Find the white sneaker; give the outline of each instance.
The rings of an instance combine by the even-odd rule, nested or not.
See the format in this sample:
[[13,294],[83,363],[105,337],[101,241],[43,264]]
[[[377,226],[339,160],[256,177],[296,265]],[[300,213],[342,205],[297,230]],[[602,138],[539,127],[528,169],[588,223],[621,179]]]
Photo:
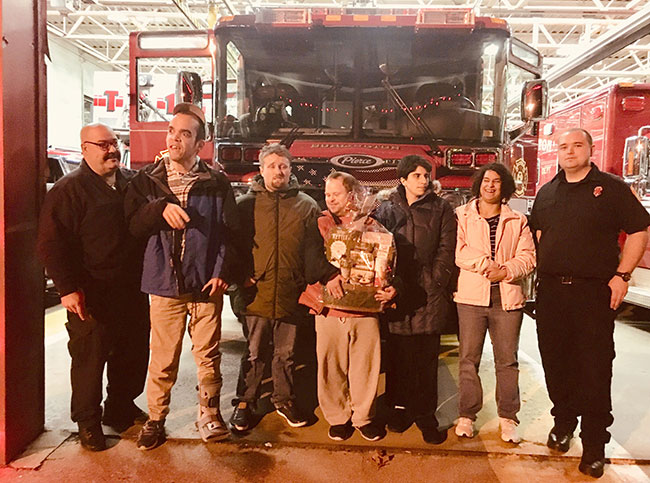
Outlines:
[[457,422],[455,430],[455,434],[459,437],[463,437],[472,438],[474,435],[474,425],[472,420],[468,418],[464,417],[460,417]]
[[501,438],[504,442],[508,442],[512,443],[517,444],[521,442],[521,438],[518,433],[517,427],[518,423],[513,420],[504,418],[499,418],[501,431]]

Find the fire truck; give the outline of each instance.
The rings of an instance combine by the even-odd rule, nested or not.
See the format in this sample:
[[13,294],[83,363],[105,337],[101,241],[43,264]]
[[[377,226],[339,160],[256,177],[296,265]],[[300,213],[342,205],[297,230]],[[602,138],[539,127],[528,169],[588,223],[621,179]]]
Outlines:
[[351,173],[365,185],[379,188],[397,185],[396,165],[403,156],[416,153],[431,161],[435,176],[446,190],[462,190],[470,187],[470,177],[477,167],[496,161],[511,165],[519,182],[519,194],[532,193],[536,185],[536,156],[525,162],[522,145],[528,132],[546,115],[546,85],[541,77],[542,59],[537,51],[511,35],[506,20],[477,16],[472,8],[393,9],[289,8],[262,9],[253,14],[221,17],[212,31],[132,32],[130,39],[130,87],[129,100],[131,164],[134,168],[151,162],[165,145],[166,126],[176,101],[191,101],[202,107],[210,124],[210,139],[199,155],[204,159],[220,164],[234,183],[245,183],[258,171],[258,151],[267,142],[283,142],[296,157],[292,170],[303,187],[322,190],[325,177],[334,169]]
[[[587,130],[592,135],[594,143],[592,157],[592,161],[602,170],[622,177],[636,193],[646,208],[650,210],[650,196],[648,178],[650,174],[648,167],[650,156],[650,84],[635,84],[619,83],[608,86],[588,95],[580,97],[555,111],[539,125],[538,163],[538,188],[553,178],[558,173],[556,137],[566,129],[578,127]],[[628,294],[625,300],[630,303],[650,308],[650,250],[646,249],[645,254],[638,267],[633,273]]]

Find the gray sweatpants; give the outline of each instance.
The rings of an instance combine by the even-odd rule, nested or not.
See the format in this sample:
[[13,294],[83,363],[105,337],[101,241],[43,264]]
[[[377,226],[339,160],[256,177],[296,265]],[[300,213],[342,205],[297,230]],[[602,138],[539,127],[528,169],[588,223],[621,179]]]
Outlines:
[[325,418],[331,426],[343,424],[351,420],[354,427],[361,427],[369,423],[374,414],[374,407],[380,372],[380,345],[379,322],[376,317],[326,317],[318,315],[315,322],[317,337],[318,382],[318,394],[319,404]]

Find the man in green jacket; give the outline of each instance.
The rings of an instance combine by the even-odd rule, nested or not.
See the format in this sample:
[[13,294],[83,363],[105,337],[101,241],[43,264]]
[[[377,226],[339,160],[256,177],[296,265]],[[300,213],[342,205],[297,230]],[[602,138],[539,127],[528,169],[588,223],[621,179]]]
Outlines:
[[260,174],[253,178],[249,192],[237,200],[242,229],[242,254],[244,269],[243,293],[247,301],[244,329],[248,345],[248,356],[242,363],[235,410],[230,421],[235,430],[246,431],[252,426],[251,406],[257,401],[265,367],[270,360],[273,388],[271,399],[278,413],[293,427],[305,426],[307,422],[294,404],[295,396],[293,385],[294,363],[293,359],[299,308],[298,298],[308,283],[327,282],[339,272],[325,258],[322,239],[316,225],[320,210],[316,202],[309,196],[299,191],[296,177],[291,174],[291,155],[285,146],[271,143],[260,151]]

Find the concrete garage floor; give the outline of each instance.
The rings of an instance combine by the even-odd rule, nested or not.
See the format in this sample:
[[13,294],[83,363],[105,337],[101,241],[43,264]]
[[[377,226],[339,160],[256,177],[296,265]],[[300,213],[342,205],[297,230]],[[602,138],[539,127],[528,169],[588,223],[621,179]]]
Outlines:
[[[590,481],[576,469],[582,452],[577,438],[566,455],[551,455],[544,443],[551,424],[550,409],[537,349],[534,321],[526,316],[522,330],[520,357],[522,405],[520,430],[524,440],[519,446],[503,443],[499,437],[494,396],[495,384],[490,343],[486,343],[482,365],[485,404],[476,423],[480,433],[473,439],[458,439],[453,433],[453,423],[457,415],[457,339],[452,336],[444,336],[439,373],[439,421],[445,427],[450,427],[448,440],[438,447],[426,444],[415,426],[402,434],[389,433],[381,442],[366,442],[358,433],[344,443],[332,442],[327,436],[328,426],[317,407],[313,353],[313,332],[306,328],[301,334],[296,379],[301,407],[314,410],[311,424],[307,428],[292,429],[275,413],[266,414],[252,431],[244,435],[234,435],[226,442],[207,446],[202,443],[194,426],[196,411],[195,368],[186,337],[178,383],[173,390],[171,409],[167,422],[168,442],[156,450],[142,453],[135,448],[138,427],[110,438],[110,450],[100,453],[90,453],[81,449],[75,434],[76,427],[69,419],[69,357],[65,346],[64,313],[60,307],[53,307],[46,315],[46,432],[22,457],[0,471],[0,480],[43,481],[299,481],[479,481]],[[610,462],[601,481],[650,481],[650,350],[650,322],[637,322],[628,314],[617,322],[616,332],[617,356],[614,366],[613,399],[615,422],[611,429],[613,438],[606,451]],[[224,385],[221,402],[224,418],[230,417],[244,339],[239,325],[226,304],[224,311],[222,344]],[[266,397],[260,412],[272,410]],[[146,400],[142,395],[137,402],[146,410]]]

